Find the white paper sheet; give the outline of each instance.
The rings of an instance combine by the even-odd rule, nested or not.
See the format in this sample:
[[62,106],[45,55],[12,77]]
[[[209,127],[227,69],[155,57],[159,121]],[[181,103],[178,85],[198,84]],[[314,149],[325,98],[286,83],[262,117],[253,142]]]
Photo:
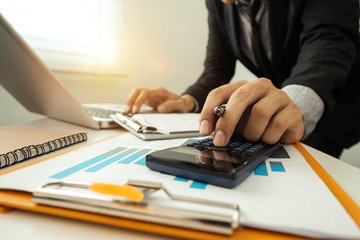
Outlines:
[[241,223],[246,226],[318,238],[347,239],[360,238],[360,230],[342,206],[308,164],[299,152],[291,145],[285,145],[283,153],[287,153],[290,157],[270,158],[235,189],[227,189],[180,178],[149,170],[144,164],[144,158],[146,153],[159,149],[180,145],[187,139],[164,140],[145,142],[128,133],[58,156],[40,163],[7,174],[0,177],[0,188],[22,190],[32,192],[37,187],[48,182],[63,180],[67,181],[92,182],[108,182],[121,184],[130,179],[162,182],[172,193],[188,196],[239,204],[241,211]]
[[136,114],[132,117],[142,123],[144,123],[149,126],[155,127],[159,132],[166,134],[171,134],[185,132],[197,132],[199,129],[198,119],[200,114],[196,113],[168,113],[164,114],[158,113],[153,113],[149,114]]

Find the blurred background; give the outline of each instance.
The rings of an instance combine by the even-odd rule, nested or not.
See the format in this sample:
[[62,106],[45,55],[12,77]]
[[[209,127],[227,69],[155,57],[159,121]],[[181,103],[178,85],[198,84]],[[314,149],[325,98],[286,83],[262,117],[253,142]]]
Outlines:
[[[157,87],[162,86],[173,92],[180,94],[191,84],[195,81],[202,71],[207,39],[207,16],[205,1],[183,0],[43,0],[1,0],[0,11],[10,22],[75,97],[82,103],[104,103],[111,102],[124,104],[131,89],[138,87]],[[32,120],[42,116],[29,112],[0,86],[0,125],[10,125]],[[360,143],[343,153],[340,159],[360,168]],[[239,63],[233,80],[247,79],[252,80],[257,78]]]

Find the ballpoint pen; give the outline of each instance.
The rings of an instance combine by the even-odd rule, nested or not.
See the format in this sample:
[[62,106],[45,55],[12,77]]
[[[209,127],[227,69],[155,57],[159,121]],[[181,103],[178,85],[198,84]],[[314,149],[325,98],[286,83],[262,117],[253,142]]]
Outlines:
[[224,112],[225,113],[226,108],[226,104],[222,104],[224,105],[216,106],[214,109],[214,113],[218,116],[220,117],[223,116]]

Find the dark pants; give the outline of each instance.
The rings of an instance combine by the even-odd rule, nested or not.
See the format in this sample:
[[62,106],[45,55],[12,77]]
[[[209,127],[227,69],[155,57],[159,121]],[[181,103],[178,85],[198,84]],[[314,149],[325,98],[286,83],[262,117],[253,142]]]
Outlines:
[[330,139],[317,131],[314,131],[313,133],[309,135],[310,136],[303,141],[301,141],[305,144],[325,153],[332,156],[336,158],[339,158],[343,150],[343,147],[339,144],[331,139]]

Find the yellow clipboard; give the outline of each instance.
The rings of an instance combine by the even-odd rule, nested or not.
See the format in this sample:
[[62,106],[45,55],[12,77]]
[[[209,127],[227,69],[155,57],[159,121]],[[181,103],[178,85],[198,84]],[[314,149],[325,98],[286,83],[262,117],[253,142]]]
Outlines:
[[[309,238],[274,232],[249,228],[245,227],[237,230],[230,236],[189,229],[187,228],[177,227],[154,223],[138,220],[134,220],[125,218],[93,213],[85,211],[74,210],[65,208],[43,205],[33,202],[33,198],[32,194],[22,192],[6,190],[0,190],[0,212],[7,213],[14,209],[18,209],[46,214],[103,224],[139,231],[168,236],[187,239],[206,239],[223,240],[248,239],[253,240],[265,239],[269,240],[296,239],[309,239]],[[303,156],[311,167],[328,187],[334,195],[360,228],[360,208],[350,197],[299,142],[293,145]],[[21,167],[22,168],[68,152],[67,151],[51,157],[37,161]],[[69,151],[72,151],[96,143],[94,142]],[[100,140],[101,141],[123,134],[123,132],[114,136]],[[0,175],[17,170],[16,168],[9,171],[3,172]]]

